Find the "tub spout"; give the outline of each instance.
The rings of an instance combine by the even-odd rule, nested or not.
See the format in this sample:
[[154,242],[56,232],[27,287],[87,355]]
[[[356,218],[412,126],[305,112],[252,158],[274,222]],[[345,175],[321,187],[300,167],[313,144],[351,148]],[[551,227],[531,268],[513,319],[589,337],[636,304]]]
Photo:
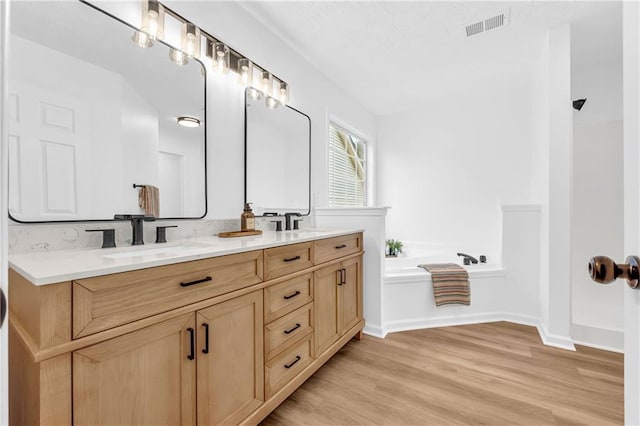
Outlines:
[[471,263],[476,264],[478,264],[478,260],[475,258],[467,254],[463,253],[457,253],[457,256],[460,256],[464,258],[464,263],[467,264]]

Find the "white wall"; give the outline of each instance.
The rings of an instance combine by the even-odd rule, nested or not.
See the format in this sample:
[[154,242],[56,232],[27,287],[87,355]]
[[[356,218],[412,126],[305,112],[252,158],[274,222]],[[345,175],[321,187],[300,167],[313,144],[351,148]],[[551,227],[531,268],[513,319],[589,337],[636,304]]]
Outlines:
[[392,206],[387,219],[387,234],[389,238],[447,244],[457,244],[461,247],[477,246],[490,248],[490,255],[499,256],[501,241],[501,204],[530,202],[532,135],[531,76],[526,74],[502,75],[464,95],[446,98],[428,99],[421,109],[383,117],[379,120],[378,141],[378,200],[380,204]]
[[[311,117],[312,148],[311,152],[312,200],[318,206],[328,206],[326,163],[327,159],[328,122],[329,113],[368,135],[376,135],[374,117],[341,89],[330,83],[323,73],[287,45],[270,30],[245,11],[240,4],[233,2],[206,2],[207,12],[203,13],[203,2],[169,1],[166,5],[253,60],[267,68],[288,82],[291,90],[290,105]],[[210,73],[207,83],[208,155],[209,210],[208,218],[235,218],[241,214],[243,205],[243,188],[244,104],[243,89],[237,85],[233,74],[223,77]],[[375,140],[368,140],[370,148],[375,150]]]
[[624,326],[623,298],[624,282],[617,281],[609,285],[596,285],[589,277],[586,266],[589,258],[595,255],[607,255],[621,262],[625,257],[623,250],[624,232],[623,208],[624,204],[623,178],[622,62],[605,62],[572,66],[571,79],[571,99],[588,98],[581,111],[573,110],[573,193],[571,243],[572,317],[572,338],[577,341],[622,350],[622,334]]

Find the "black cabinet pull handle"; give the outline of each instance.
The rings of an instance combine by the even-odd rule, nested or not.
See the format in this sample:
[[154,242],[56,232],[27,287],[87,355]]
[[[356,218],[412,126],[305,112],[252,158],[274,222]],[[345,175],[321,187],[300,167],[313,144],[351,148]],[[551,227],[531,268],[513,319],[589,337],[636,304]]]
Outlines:
[[285,257],[284,262],[290,262],[301,259],[301,258],[299,255],[291,258],[286,258]]
[[342,268],[344,269],[341,269],[342,273],[342,284],[345,285],[346,283],[346,269]]
[[209,324],[207,323],[202,323],[203,328],[204,326],[205,340],[205,344],[203,350],[202,348],[202,353],[207,354],[209,353]]
[[283,296],[284,299],[287,300],[288,300],[297,296],[301,294],[301,292],[296,290],[293,294],[287,296]]
[[347,247],[347,245],[346,244],[342,244],[334,247],[336,248],[334,249],[342,249]]
[[292,328],[288,330],[284,330],[285,335],[286,334],[289,334],[296,330],[297,329],[301,327],[301,325],[300,323],[296,323],[296,325]]
[[337,283],[340,287],[343,283],[342,274],[342,269],[338,269],[336,272],[338,273],[337,279]]
[[209,276],[205,277],[205,278],[185,283],[183,282],[180,283],[180,286],[185,287],[210,281],[212,280],[212,277]]
[[285,364],[284,367],[287,369],[291,368],[294,365],[301,360],[301,357],[298,355],[297,355],[295,360],[289,364]]
[[190,353],[187,358],[190,360],[194,360],[195,358],[195,332],[193,328],[190,327],[186,329],[190,335]]

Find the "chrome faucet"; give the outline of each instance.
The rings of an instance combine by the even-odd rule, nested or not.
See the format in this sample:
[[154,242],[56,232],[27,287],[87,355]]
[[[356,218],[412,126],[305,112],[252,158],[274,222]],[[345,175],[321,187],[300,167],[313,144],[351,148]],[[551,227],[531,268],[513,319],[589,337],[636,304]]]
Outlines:
[[144,245],[143,232],[144,231],[143,224],[144,221],[155,221],[155,217],[152,215],[140,215],[116,214],[114,216],[114,220],[127,220],[131,221],[132,231],[132,245]]
[[478,264],[478,260],[475,258],[471,256],[464,253],[457,253],[457,256],[460,256],[464,258],[463,261],[464,264],[467,265],[471,263],[476,264]]

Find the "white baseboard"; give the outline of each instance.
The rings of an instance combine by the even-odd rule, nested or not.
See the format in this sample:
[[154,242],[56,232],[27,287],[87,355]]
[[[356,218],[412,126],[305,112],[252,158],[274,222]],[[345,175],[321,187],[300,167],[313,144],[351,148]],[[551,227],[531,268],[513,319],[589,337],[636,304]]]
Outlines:
[[559,336],[548,333],[540,320],[534,317],[503,312],[489,312],[491,313],[472,314],[438,318],[424,318],[386,322],[381,330],[380,335],[371,333],[377,337],[383,336],[388,333],[430,328],[453,326],[502,321],[536,327],[539,335],[543,344],[550,346],[572,351],[575,351],[574,343],[570,337]]
[[380,327],[381,326],[375,325],[365,324],[365,326],[363,330],[363,333],[369,335],[380,338],[385,338],[387,333],[387,332]]
[[574,343],[581,345],[619,353],[624,353],[624,331],[577,324],[571,324],[571,333]]

